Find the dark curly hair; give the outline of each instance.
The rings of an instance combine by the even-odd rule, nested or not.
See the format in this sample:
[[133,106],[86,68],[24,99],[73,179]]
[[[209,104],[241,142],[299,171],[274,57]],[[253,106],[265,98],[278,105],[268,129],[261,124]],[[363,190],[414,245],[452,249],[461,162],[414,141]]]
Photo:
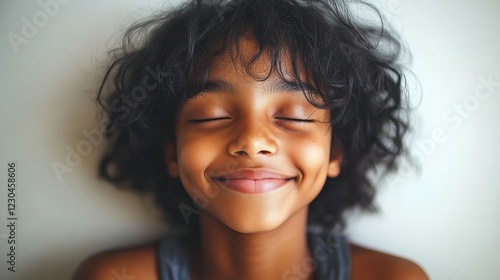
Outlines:
[[[110,52],[111,59],[97,96],[97,101],[109,119],[106,134],[109,143],[100,163],[99,175],[119,187],[131,189],[140,192],[153,192],[159,205],[172,225],[187,225],[179,210],[179,205],[194,205],[179,179],[168,177],[164,156],[164,142],[174,138],[173,125],[177,106],[198,93],[205,86],[211,61],[228,52],[234,57],[234,47],[250,26],[260,49],[245,65],[247,72],[262,54],[270,56],[271,70],[284,78],[281,67],[284,54],[290,60],[295,78],[301,85],[310,84],[323,101],[312,104],[331,111],[331,126],[335,128],[331,146],[342,151],[344,159],[341,172],[337,178],[328,178],[323,189],[309,207],[309,224],[345,227],[344,212],[355,207],[372,211],[376,210],[373,201],[375,190],[371,175],[396,171],[400,157],[406,153],[405,137],[409,129],[408,113],[405,95],[405,78],[400,60],[403,47],[400,39],[389,31],[377,9],[369,4],[359,2],[364,7],[369,7],[380,20],[378,25],[369,24],[355,16],[352,10],[353,1],[327,0],[192,0],[168,12],[162,11],[127,29],[120,47]],[[307,69],[306,81],[301,80],[299,74],[301,65]]]

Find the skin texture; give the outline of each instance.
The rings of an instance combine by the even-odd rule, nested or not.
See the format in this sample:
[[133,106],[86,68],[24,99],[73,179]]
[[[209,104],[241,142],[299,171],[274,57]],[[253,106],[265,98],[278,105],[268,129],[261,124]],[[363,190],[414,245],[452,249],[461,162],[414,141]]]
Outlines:
[[[257,81],[248,75],[241,64],[232,62],[227,55],[212,64],[208,79],[212,85],[181,106],[177,115],[175,134],[175,143],[167,143],[166,157],[169,174],[173,177],[180,177],[187,192],[196,200],[201,196],[208,200],[198,202],[204,207],[200,216],[202,247],[194,262],[192,274],[193,279],[279,279],[290,267],[301,264],[304,259],[310,256],[306,240],[307,207],[321,190],[327,177],[336,177],[340,170],[341,157],[330,152],[331,130],[328,120],[329,111],[312,106],[302,92],[297,89],[284,88],[283,82],[274,75],[264,81]],[[219,178],[235,176],[241,182],[241,172],[264,171],[277,173],[266,179],[271,184],[278,184],[282,186],[271,191],[256,193],[243,193],[226,187],[232,183]],[[243,61],[247,61],[257,50],[256,42],[244,37],[240,42],[240,54]],[[262,57],[254,66],[254,75],[265,76],[269,71],[269,61]],[[243,175],[248,184],[254,184],[252,175]]]
[[[180,177],[186,190],[197,203],[203,206],[200,216],[201,236],[201,248],[192,254],[190,279],[282,279],[283,275],[294,266],[300,266],[304,259],[311,257],[306,238],[307,216],[307,207],[321,190],[327,177],[334,177],[339,174],[342,155],[331,149],[331,137],[334,130],[328,124],[329,111],[316,108],[309,103],[301,91],[283,87],[275,74],[263,81],[255,80],[245,72],[238,60],[234,64],[226,54],[213,64],[208,78],[212,85],[182,105],[178,111],[175,129],[176,140],[166,143],[165,157],[169,174],[173,177]],[[129,275],[134,275],[138,279],[158,279],[154,244],[137,248],[104,253],[94,256],[81,265],[74,279],[110,279],[112,269],[126,268]],[[425,273],[415,264],[406,260],[357,246],[351,244],[352,270],[352,279],[427,279]],[[255,178],[250,171],[271,171],[277,174],[268,183],[281,186],[271,191],[255,193],[244,193],[227,187],[234,181],[221,179],[247,180],[245,184],[251,184]],[[241,38],[239,55],[245,62],[257,49],[257,44],[250,38]],[[259,76],[267,76],[269,61],[262,56],[252,70]],[[314,270],[303,275],[303,279],[314,279]]]
[[[185,188],[195,200],[200,193],[209,200],[204,210],[233,230],[242,233],[255,233],[268,231],[276,228],[296,213],[303,210],[317,195],[322,188],[327,176],[335,177],[339,174],[340,157],[330,157],[331,130],[328,123],[328,111],[315,108],[300,91],[272,90],[272,85],[280,81],[276,78],[271,78],[263,82],[255,81],[242,70],[226,60],[222,60],[214,66],[214,70],[210,71],[209,79],[223,85],[214,85],[212,89],[207,89],[181,106],[177,115],[176,128],[176,143],[167,145],[167,159],[168,171],[172,177],[180,176]],[[223,182],[216,179],[241,170],[268,170],[281,174],[288,179],[285,186],[271,192],[249,194],[233,191],[225,187]],[[242,52],[253,54],[255,47],[253,41],[242,40]],[[254,67],[258,69],[267,65],[266,61],[262,60]],[[309,122],[290,119],[307,119]],[[268,71],[262,71],[262,76]]]

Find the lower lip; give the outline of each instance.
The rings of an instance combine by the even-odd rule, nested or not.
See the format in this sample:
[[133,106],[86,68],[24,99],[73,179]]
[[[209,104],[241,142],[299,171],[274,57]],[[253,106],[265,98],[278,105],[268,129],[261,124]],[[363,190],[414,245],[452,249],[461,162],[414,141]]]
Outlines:
[[248,194],[263,193],[272,191],[277,189],[281,187],[293,179],[263,179],[259,180],[243,179],[230,179],[226,180],[216,180],[225,187],[239,192]]

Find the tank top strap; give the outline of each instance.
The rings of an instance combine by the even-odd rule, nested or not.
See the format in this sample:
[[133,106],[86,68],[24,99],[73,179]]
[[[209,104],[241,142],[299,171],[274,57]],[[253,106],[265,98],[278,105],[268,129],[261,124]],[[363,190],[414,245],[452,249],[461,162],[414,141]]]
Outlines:
[[175,235],[171,236],[166,236],[161,239],[158,245],[157,258],[158,260],[159,280],[189,280],[189,240],[188,236],[178,236]]
[[319,280],[350,280],[351,266],[349,246],[345,237],[334,229],[326,229],[322,227],[308,227],[308,240],[310,248],[317,265],[316,270],[316,278]]

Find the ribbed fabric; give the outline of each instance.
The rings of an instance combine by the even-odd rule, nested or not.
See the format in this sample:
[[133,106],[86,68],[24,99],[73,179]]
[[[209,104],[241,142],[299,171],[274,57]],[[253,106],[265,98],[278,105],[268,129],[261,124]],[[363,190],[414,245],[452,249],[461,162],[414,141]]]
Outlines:
[[[303,263],[302,269],[314,269],[317,280],[349,280],[351,267],[349,247],[345,237],[333,230],[326,230],[320,227],[308,227],[308,242],[313,254],[313,260],[308,260]],[[169,236],[162,238],[158,246],[158,259],[160,280],[189,280],[189,237]],[[289,274],[284,275],[282,279],[275,280],[290,279],[300,279],[300,275],[294,275],[290,270]]]
[[160,242],[158,246],[158,260],[160,280],[189,280],[189,247],[188,243],[189,241],[188,237],[166,236]]

